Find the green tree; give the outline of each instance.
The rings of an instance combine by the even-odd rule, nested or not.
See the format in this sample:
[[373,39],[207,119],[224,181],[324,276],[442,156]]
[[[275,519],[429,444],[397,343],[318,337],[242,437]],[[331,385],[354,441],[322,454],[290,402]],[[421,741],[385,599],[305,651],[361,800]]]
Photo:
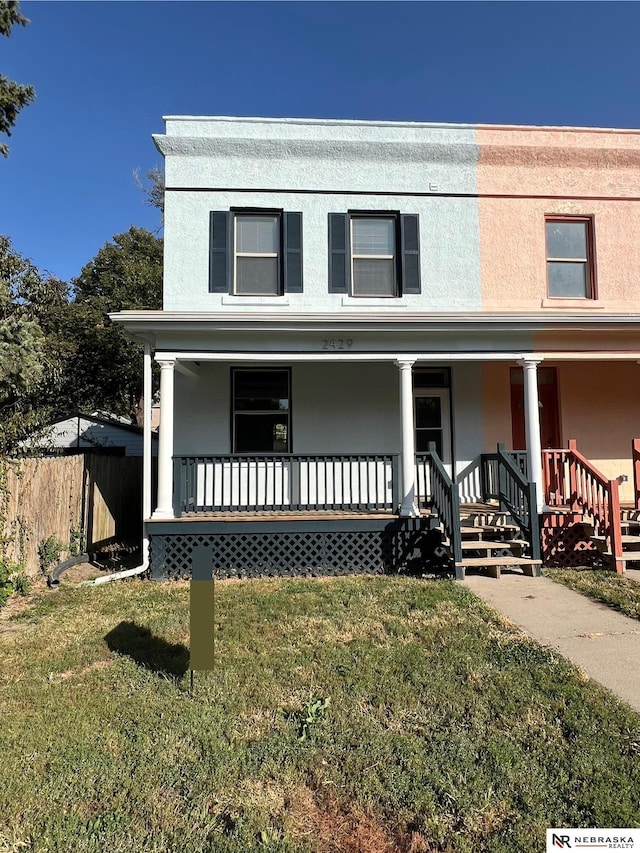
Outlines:
[[10,240],[0,235],[0,456],[10,454],[16,450],[19,441],[44,424],[48,414],[47,404],[42,401],[48,375],[52,372],[52,352],[47,348],[45,336],[30,303],[29,293],[41,289],[44,283],[37,268],[13,250]]
[[142,346],[128,338],[121,329],[109,320],[108,314],[119,310],[161,308],[162,291],[163,245],[161,240],[145,229],[131,227],[128,232],[117,235],[103,247],[74,280],[72,310],[64,317],[66,339],[74,342],[74,356],[67,362],[62,381],[61,398],[69,410],[103,410],[130,417],[134,422],[142,423]]
[[[0,73],[0,133],[8,136],[17,119],[18,114],[22,108],[35,100],[35,92],[33,86],[20,84]],[[21,15],[18,2],[14,0],[0,0],[0,35],[9,36],[14,25],[25,26],[29,23],[28,19]],[[9,148],[6,143],[0,142],[0,152],[4,157],[8,156]]]
[[137,423],[142,422],[142,346],[131,340],[107,317],[110,312],[129,309],[161,308],[163,241],[146,230],[133,227],[129,231],[115,236],[82,270],[71,286],[50,276],[44,275],[29,261],[13,250],[9,238],[0,236],[0,456],[15,454],[21,440],[56,419],[81,411],[106,411],[127,416]]

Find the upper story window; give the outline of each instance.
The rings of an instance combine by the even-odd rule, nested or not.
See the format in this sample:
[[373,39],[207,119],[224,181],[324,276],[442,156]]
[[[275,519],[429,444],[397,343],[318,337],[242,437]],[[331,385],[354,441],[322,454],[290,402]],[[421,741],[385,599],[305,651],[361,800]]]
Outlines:
[[591,219],[586,217],[555,217],[547,216],[546,221],[546,244],[548,297],[595,299],[595,285],[593,255],[593,224]]
[[354,217],[351,221],[351,272],[352,292],[353,296],[396,296],[396,262],[395,219],[383,217],[376,218]]
[[234,294],[240,296],[279,296],[285,293],[301,293],[303,288],[302,271],[302,214],[270,209],[236,208],[228,211],[211,211],[210,219],[209,292]]
[[348,294],[355,297],[392,297],[420,293],[419,236],[419,216],[391,212],[351,211],[347,213],[329,214],[329,292]]
[[254,295],[280,295],[280,278],[279,274],[280,256],[280,215],[239,215],[234,216],[235,230],[235,250],[234,261],[235,265],[233,279],[234,293]]

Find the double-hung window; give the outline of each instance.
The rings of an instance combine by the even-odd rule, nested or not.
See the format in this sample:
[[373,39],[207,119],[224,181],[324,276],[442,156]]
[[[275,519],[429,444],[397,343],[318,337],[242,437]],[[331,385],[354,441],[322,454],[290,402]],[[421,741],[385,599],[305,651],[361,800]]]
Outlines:
[[547,216],[545,222],[548,296],[559,298],[574,298],[591,299],[595,298],[595,282],[593,256],[593,223],[589,217],[573,217]]
[[285,293],[302,293],[302,214],[289,212],[277,209],[235,208],[227,211],[211,211],[210,217],[209,293],[226,293],[239,296],[279,296]]
[[420,293],[421,288],[420,277],[419,219],[417,215],[388,211],[350,211],[346,213],[329,213],[329,292],[349,294],[354,297],[392,297]]
[[235,231],[234,240],[234,293],[241,295],[279,295],[280,233],[280,215],[249,215],[237,214],[234,218]]
[[232,374],[232,453],[283,453],[290,452],[291,445],[290,424],[290,369],[276,369],[234,368]]
[[351,222],[351,269],[352,295],[357,296],[397,296],[396,255],[396,222],[395,218],[379,217],[374,218],[364,217],[352,217]]

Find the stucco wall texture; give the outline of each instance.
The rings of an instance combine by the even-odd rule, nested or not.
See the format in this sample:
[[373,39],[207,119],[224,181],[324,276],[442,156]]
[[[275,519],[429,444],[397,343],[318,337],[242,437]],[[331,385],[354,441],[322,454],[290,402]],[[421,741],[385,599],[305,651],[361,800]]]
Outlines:
[[[566,307],[614,311],[640,311],[640,243],[629,238],[640,230],[640,131],[616,131],[526,128],[477,127],[476,134],[479,150],[477,178],[480,232],[479,236],[483,309],[560,310]],[[553,300],[547,300],[545,226],[545,214],[575,215],[592,217],[596,262],[596,300]]]
[[[376,307],[392,311],[464,311],[481,309],[476,182],[477,147],[473,127],[463,125],[282,119],[186,118],[166,118],[167,134],[153,137],[165,158],[166,185],[164,309],[169,310],[215,310],[228,305],[241,305],[247,312],[276,308],[284,313],[299,311],[345,311]],[[208,292],[209,211],[249,206],[303,212],[303,293],[274,297],[246,297]],[[383,299],[361,298],[328,292],[328,214],[349,210],[395,211],[419,215],[422,294]]]
[[[165,217],[166,272],[164,297],[166,310],[214,310],[235,300],[207,292],[208,211],[246,205],[304,211],[304,293],[268,299],[242,299],[247,311],[269,305],[287,311],[361,308],[363,301],[327,293],[327,213],[350,209],[398,210],[420,214],[422,294],[382,301],[386,308],[434,311],[485,310],[640,310],[640,242],[628,239],[640,224],[640,131],[314,120],[167,117],[167,134],[154,137],[166,160],[166,187],[183,189],[167,193]],[[596,254],[596,300],[548,300],[546,279],[545,214],[592,216]]]
[[607,477],[611,479],[623,474],[629,479],[620,485],[620,500],[633,501],[633,475],[631,457],[631,440],[640,433],[640,395],[637,390],[640,378],[640,366],[630,362],[593,363],[567,362],[557,365],[559,406],[561,433],[565,446],[568,439],[576,439],[579,451],[588,459]]

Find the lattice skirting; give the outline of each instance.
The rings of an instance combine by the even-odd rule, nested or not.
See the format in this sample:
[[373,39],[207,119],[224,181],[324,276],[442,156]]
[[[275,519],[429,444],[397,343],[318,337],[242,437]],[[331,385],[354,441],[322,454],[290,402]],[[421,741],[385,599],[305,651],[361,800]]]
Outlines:
[[206,545],[212,548],[212,575],[217,578],[275,576],[326,576],[365,573],[378,574],[402,571],[423,571],[433,567],[433,553],[439,543],[437,533],[417,524],[398,530],[360,530],[333,532],[321,531],[280,532],[196,533],[150,534],[151,576],[157,579],[191,577],[191,555],[194,545]]
[[589,535],[586,531],[580,515],[571,516],[561,515],[550,515],[545,517],[542,532],[542,554],[545,565],[552,567],[570,567],[599,565],[602,559],[600,553],[595,546],[589,539]]

